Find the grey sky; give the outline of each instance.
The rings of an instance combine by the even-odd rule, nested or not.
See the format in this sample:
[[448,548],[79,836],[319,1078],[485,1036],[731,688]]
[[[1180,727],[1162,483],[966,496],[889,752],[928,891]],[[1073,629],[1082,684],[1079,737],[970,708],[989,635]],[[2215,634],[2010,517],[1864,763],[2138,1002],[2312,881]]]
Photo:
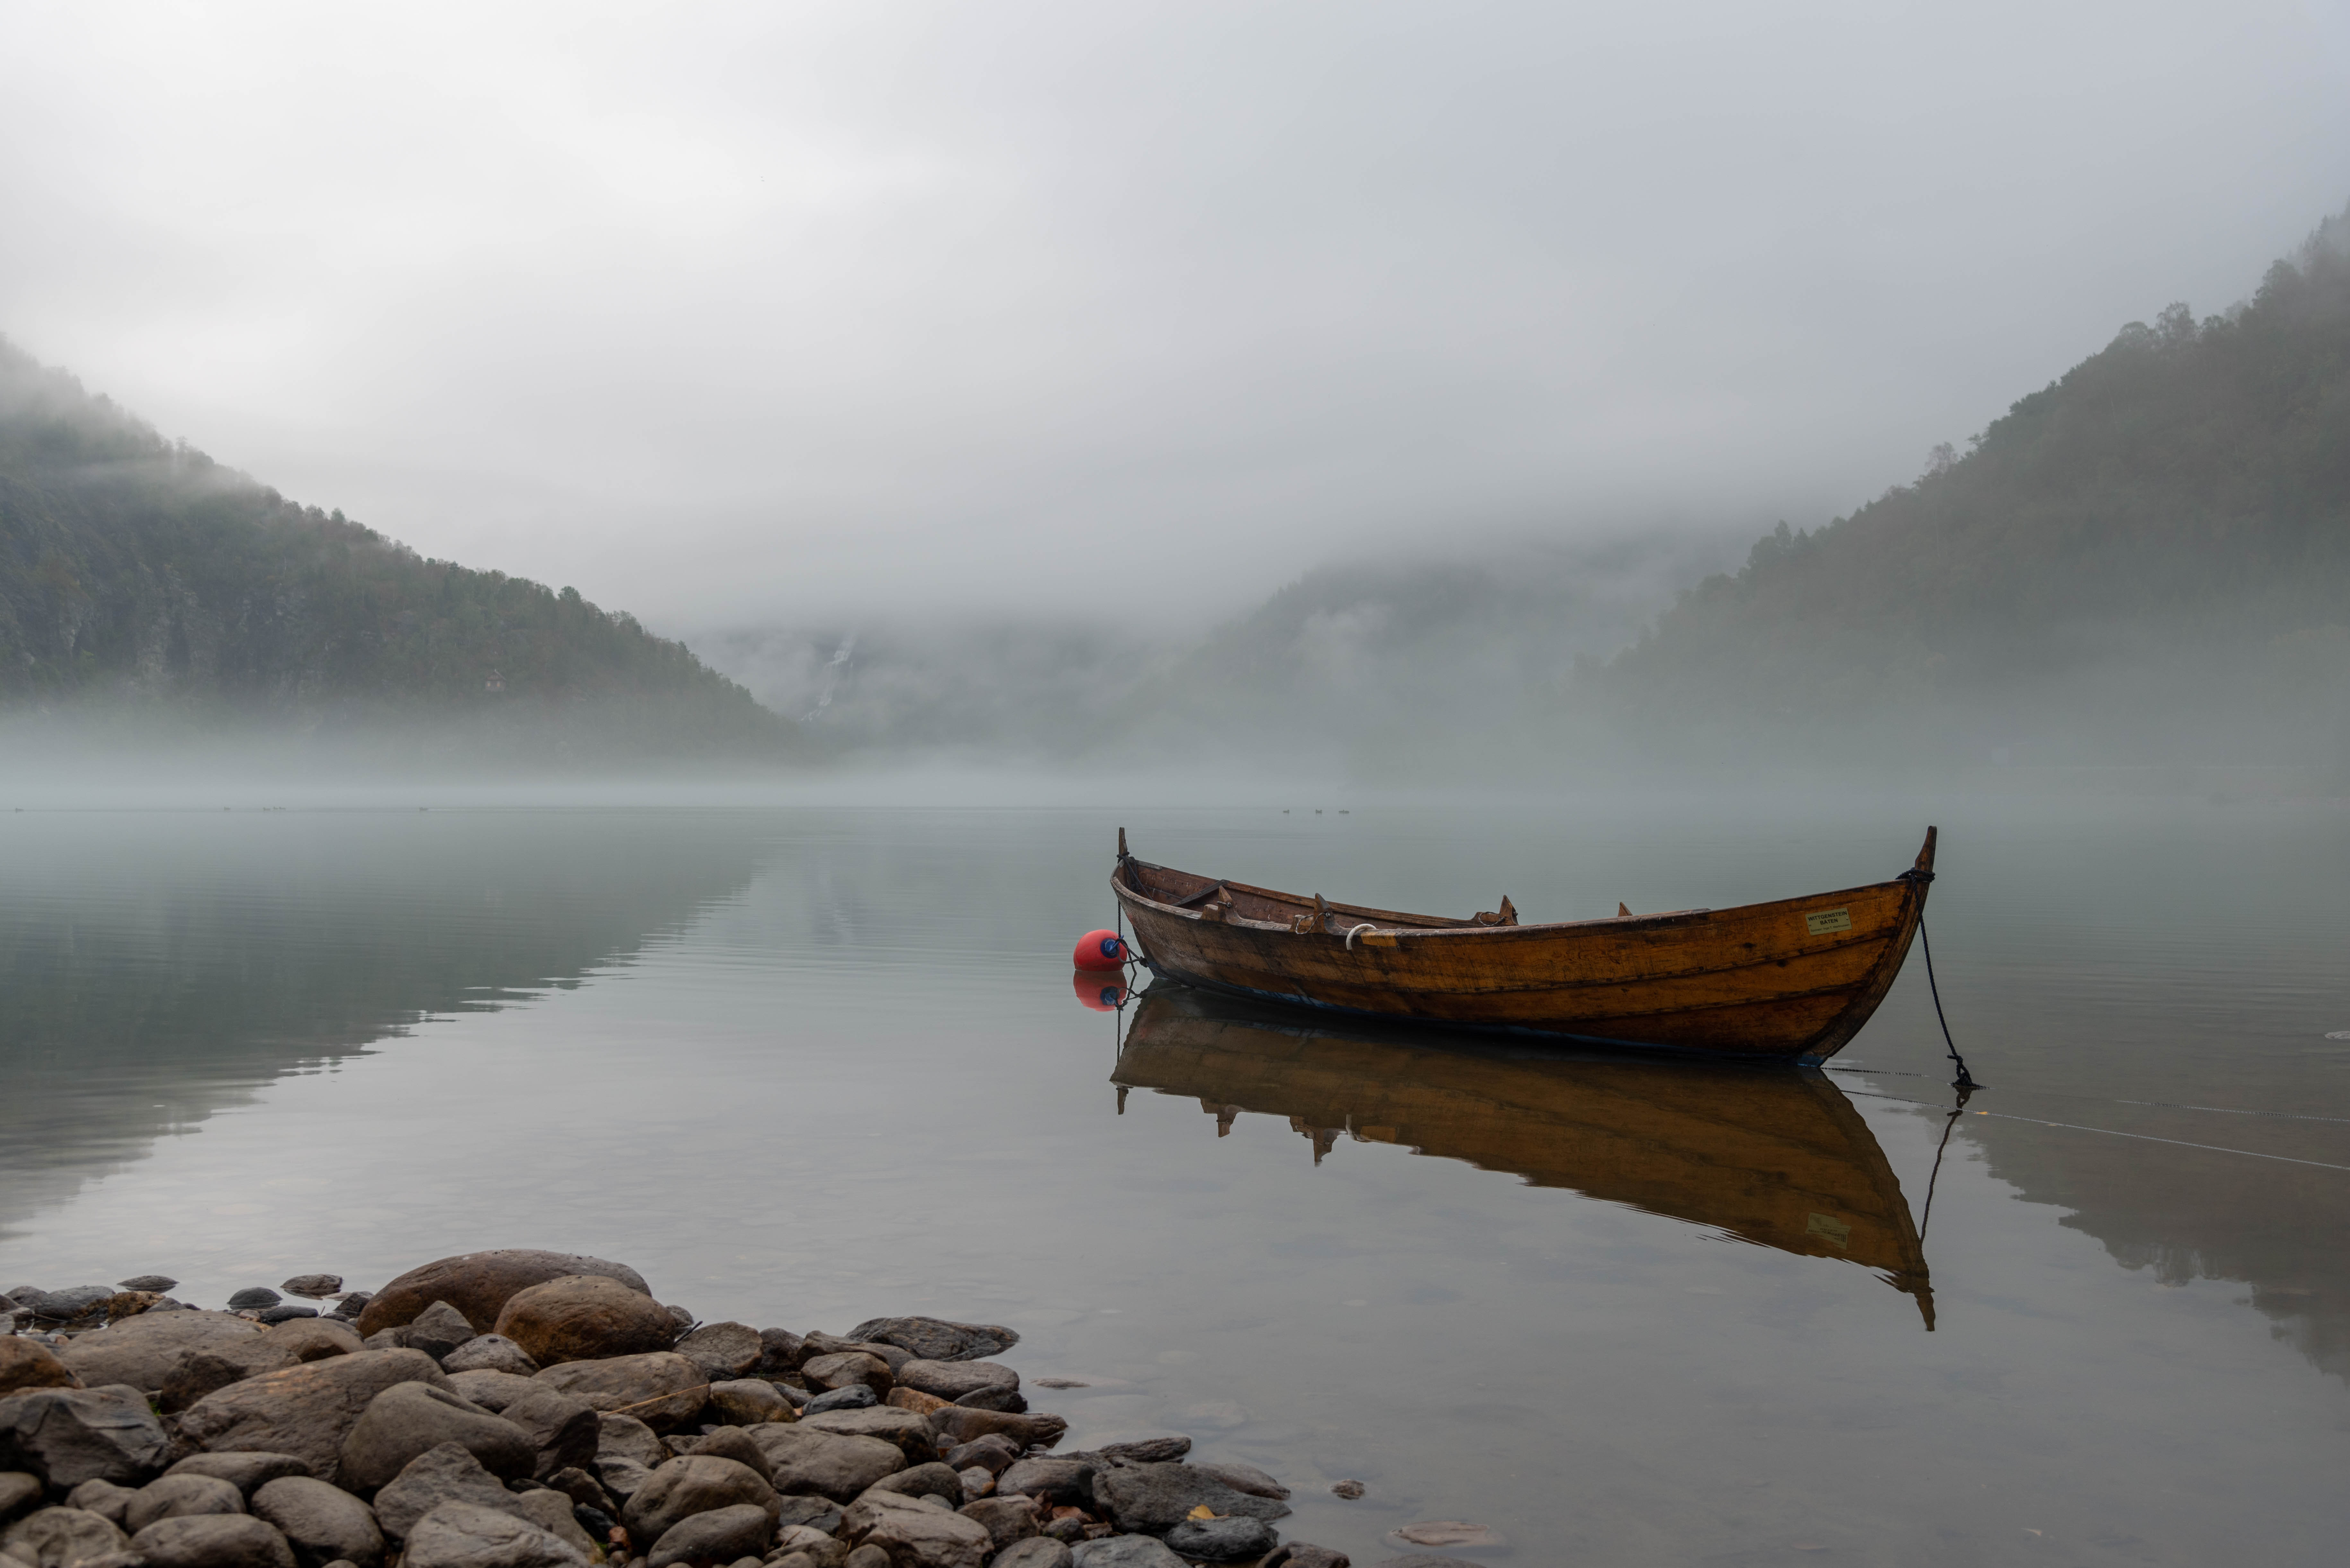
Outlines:
[[1807,523],[1865,500],[2168,299],[2220,309],[2350,193],[2350,8],[2314,4],[1659,5],[1085,4],[442,6],[30,5],[0,5],[0,331],[229,462],[435,553],[579,587],[668,629],[922,607],[1231,608],[1327,556],[1487,526]]

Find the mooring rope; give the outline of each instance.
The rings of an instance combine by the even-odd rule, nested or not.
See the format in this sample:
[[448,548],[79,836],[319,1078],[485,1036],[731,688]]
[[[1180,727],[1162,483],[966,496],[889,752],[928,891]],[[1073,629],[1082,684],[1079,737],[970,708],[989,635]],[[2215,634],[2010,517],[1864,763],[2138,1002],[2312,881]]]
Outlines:
[[[2024,1116],[2010,1113],[1985,1111],[1951,1113],[2012,1120],[2068,1130],[2077,1130],[2275,1161],[2350,1172],[2350,1165],[2345,1165],[2194,1142],[2155,1136]],[[1932,1102],[1921,1101],[1904,1096],[1847,1089],[1846,1094],[1931,1107]]]
[[1956,1050],[1939,999],[1927,929],[1921,913],[1918,924],[1918,936],[1926,962],[1931,996],[1939,1023],[1945,1038],[1948,1056],[1956,1064],[1958,1075],[1953,1086],[1963,1092],[1970,1092],[1983,1086],[1972,1079],[1962,1056]]

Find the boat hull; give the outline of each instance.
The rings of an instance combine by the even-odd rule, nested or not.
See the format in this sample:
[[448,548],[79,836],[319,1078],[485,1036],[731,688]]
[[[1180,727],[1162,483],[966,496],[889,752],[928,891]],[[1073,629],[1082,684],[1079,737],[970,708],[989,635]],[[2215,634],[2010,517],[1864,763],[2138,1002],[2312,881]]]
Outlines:
[[1834,1055],[1865,1025],[1897,975],[1919,923],[1932,871],[1936,833],[1931,829],[1912,869],[1887,882],[1740,908],[1536,925],[1499,924],[1399,914],[1230,883],[1122,857],[1111,883],[1143,960],[1156,975],[1230,994],[1343,1013],[1565,1038],[1602,1044],[1814,1062]]

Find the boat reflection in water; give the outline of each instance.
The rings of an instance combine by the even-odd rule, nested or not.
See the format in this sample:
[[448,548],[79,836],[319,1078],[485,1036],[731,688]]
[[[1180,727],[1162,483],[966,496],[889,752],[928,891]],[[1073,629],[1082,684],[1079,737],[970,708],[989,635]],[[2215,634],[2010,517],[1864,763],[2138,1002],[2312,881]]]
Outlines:
[[1284,1116],[1311,1144],[1317,1165],[1341,1137],[1395,1144],[1700,1225],[1787,1253],[1844,1260],[1869,1269],[1916,1301],[1930,1331],[1935,1313],[1921,1241],[1898,1180],[1866,1124],[1840,1090],[1817,1070],[1636,1059],[1499,1046],[1481,1038],[1375,1024],[1304,1025],[1292,1015],[1161,982],[1141,996],[1113,1075],[1121,1111],[1131,1088],[1196,1098],[1226,1132],[1242,1111]]

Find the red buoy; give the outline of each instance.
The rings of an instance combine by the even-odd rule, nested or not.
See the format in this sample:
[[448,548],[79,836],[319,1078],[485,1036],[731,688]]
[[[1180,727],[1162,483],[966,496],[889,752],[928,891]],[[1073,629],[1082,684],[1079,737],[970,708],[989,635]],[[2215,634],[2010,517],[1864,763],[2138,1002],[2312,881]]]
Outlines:
[[1073,956],[1074,966],[1080,971],[1106,971],[1121,969],[1131,954],[1125,942],[1116,932],[1106,929],[1087,932],[1076,944]]
[[1120,980],[1107,978],[1099,971],[1079,971],[1073,976],[1073,985],[1077,1000],[1087,1008],[1099,1012],[1115,1012],[1128,999],[1129,992]]

